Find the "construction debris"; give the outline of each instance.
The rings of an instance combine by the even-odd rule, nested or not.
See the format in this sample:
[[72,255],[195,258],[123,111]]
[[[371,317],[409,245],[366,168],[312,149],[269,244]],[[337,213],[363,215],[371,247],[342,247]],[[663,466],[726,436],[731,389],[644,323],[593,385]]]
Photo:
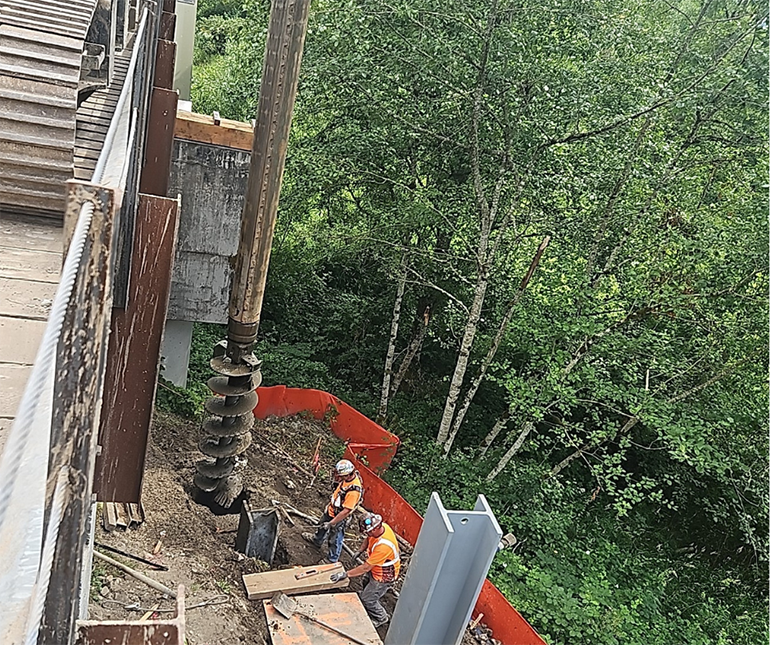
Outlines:
[[94,542],[94,545],[99,548],[109,551],[118,555],[124,556],[150,566],[161,571],[168,571],[168,567],[137,556],[117,548],[102,544],[98,542]]
[[501,645],[501,641],[494,638],[493,639],[492,630],[484,624],[479,625],[478,621],[483,615],[482,613],[477,620],[475,626],[472,622],[468,630],[475,640],[477,642],[483,645]]
[[141,504],[118,503],[110,502],[104,502],[102,506],[102,518],[104,530],[110,532],[117,528],[125,529],[137,526],[143,523],[145,519],[144,510]]
[[137,579],[154,589],[163,593],[172,598],[176,599],[177,595],[174,591],[164,585],[125,565],[97,551],[92,552],[96,558],[103,561]]

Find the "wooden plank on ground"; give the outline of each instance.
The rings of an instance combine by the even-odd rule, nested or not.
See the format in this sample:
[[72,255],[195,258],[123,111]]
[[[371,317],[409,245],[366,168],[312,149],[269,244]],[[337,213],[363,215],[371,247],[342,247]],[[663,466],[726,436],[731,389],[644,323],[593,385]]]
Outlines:
[[126,503],[125,508],[128,515],[129,522],[129,526],[142,524],[143,519],[139,511],[139,505],[134,503]]
[[117,524],[117,516],[114,507],[114,503],[108,502],[103,504],[102,510],[103,524],[104,531],[110,532],[116,528]]
[[[249,601],[270,598],[276,591],[281,591],[288,595],[344,588],[348,586],[349,582],[348,578],[337,583],[331,582],[330,578],[331,574],[342,571],[343,567],[341,563],[336,563],[325,565],[318,565],[243,575],[243,580]],[[319,570],[319,574],[297,580],[296,576],[315,569]]]
[[[356,592],[302,596],[295,599],[297,603],[297,610],[314,617],[346,633],[372,645],[382,645],[381,641]],[[270,600],[263,600],[263,605],[273,645],[306,645],[310,642],[314,645],[352,645],[350,640],[296,614],[291,619],[287,619],[271,607]]]

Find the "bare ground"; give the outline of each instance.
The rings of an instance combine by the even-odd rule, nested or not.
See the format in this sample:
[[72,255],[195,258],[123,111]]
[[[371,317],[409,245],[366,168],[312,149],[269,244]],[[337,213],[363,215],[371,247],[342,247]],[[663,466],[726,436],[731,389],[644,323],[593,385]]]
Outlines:
[[[108,555],[172,588],[184,584],[186,597],[186,645],[268,645],[270,640],[261,601],[247,601],[241,575],[268,570],[266,563],[240,555],[234,550],[238,514],[218,515],[193,500],[194,463],[203,456],[197,450],[200,423],[156,411],[143,484],[144,523],[133,529],[105,532],[99,519],[94,540],[167,566],[169,571],[158,571],[141,563],[109,553]],[[345,447],[323,422],[299,415],[292,417],[257,420],[253,433],[254,440],[247,452],[248,464],[242,475],[252,508],[268,508],[278,499],[309,515],[320,516],[331,492],[330,468],[341,456]],[[108,565],[95,560],[88,617],[95,620],[137,620],[150,609],[156,609],[155,619],[162,614],[173,615],[174,601]],[[274,568],[316,564],[325,554],[301,538],[301,532],[312,530],[308,522],[293,516],[294,527],[282,519]],[[311,487],[311,460],[320,438],[321,470]],[[353,527],[347,533],[346,543],[355,550],[362,538]],[[381,601],[392,616],[397,598],[389,591]],[[397,593],[409,564],[410,552],[402,550],[402,576],[395,586]],[[466,630],[461,645],[478,645],[478,641]],[[351,579],[350,591],[361,591],[360,579]],[[354,565],[343,551],[341,561],[348,570]],[[388,626],[376,630],[384,641]]]
[[[237,645],[244,643],[259,645],[270,642],[261,602],[246,600],[241,575],[266,570],[265,563],[242,557],[234,548],[238,515],[214,515],[208,508],[193,501],[194,462],[202,457],[196,448],[200,425],[169,414],[156,413],[143,485],[143,504],[146,516],[145,522],[137,528],[105,532],[99,521],[96,531],[96,541],[166,565],[170,569],[164,572],[119,556],[110,555],[172,588],[184,583],[188,607],[204,602],[216,603],[192,609],[187,613],[186,637],[189,645]],[[243,475],[252,508],[270,507],[273,499],[286,502],[306,513],[319,516],[329,494],[329,468],[342,453],[344,447],[322,422],[296,416],[258,421],[253,433],[254,442],[247,452],[248,464]],[[173,602],[136,580],[95,561],[89,618],[99,620],[137,620],[144,612],[157,607],[159,613],[173,610]],[[316,564],[324,554],[301,538],[301,531],[308,531],[308,523],[293,516],[296,525],[292,527],[282,520],[277,557],[284,563],[274,563],[274,567]],[[300,469],[308,470],[319,436],[321,440],[322,468],[315,486],[308,488],[310,477]],[[346,542],[355,550],[361,537],[351,531]],[[383,602],[392,614],[395,597],[389,592]],[[343,552],[342,562],[348,569],[353,565]],[[360,590],[360,582],[352,579],[351,590]]]

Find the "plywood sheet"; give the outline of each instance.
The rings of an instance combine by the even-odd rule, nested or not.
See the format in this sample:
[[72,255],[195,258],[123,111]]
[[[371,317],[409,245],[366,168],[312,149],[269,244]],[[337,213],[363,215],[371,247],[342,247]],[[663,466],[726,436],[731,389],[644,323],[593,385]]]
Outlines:
[[[297,610],[312,616],[357,638],[372,645],[383,645],[356,593],[338,593],[336,594],[310,595],[294,599],[297,603]],[[351,645],[352,641],[324,627],[295,614],[291,619],[287,619],[272,608],[269,600],[264,600],[263,605],[273,645]]]
[[[307,593],[331,589],[345,588],[350,583],[348,579],[333,584],[330,579],[331,574],[344,570],[340,563],[326,565],[319,565],[272,571],[256,574],[248,574],[243,576],[243,580],[249,600],[258,600],[272,597],[275,592],[281,591],[287,594]],[[318,575],[312,576],[297,580],[295,576],[315,569],[319,571]]]

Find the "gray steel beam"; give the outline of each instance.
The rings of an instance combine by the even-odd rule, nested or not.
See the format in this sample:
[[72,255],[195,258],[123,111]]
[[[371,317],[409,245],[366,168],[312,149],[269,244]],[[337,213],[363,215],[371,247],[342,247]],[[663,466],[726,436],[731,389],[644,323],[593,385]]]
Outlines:
[[479,495],[473,511],[451,511],[444,508],[438,495],[435,491],[432,495],[384,645],[456,645],[460,642],[502,536],[502,532],[484,496]]

